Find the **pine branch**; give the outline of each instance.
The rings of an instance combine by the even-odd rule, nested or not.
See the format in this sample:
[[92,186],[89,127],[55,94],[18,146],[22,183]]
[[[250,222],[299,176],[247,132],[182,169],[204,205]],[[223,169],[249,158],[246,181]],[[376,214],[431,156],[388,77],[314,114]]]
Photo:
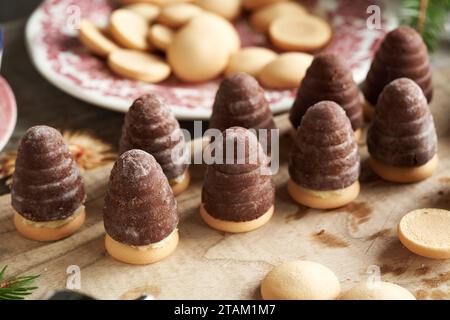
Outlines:
[[440,35],[444,28],[445,23],[450,10],[450,0],[402,0],[401,24],[408,25],[415,28],[422,36],[429,50],[432,51],[437,47]]
[[0,300],[22,300],[31,293],[39,287],[30,286],[40,275],[32,276],[17,276],[6,278],[5,273],[7,266],[5,266],[0,272]]

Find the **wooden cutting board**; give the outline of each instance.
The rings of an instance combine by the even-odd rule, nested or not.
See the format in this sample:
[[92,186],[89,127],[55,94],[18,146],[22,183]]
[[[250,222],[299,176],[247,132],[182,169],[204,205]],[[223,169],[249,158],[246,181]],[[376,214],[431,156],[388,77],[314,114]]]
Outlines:
[[355,202],[343,208],[329,211],[320,211],[300,207],[291,200],[285,188],[288,177],[286,160],[292,141],[289,135],[282,137],[280,145],[281,156],[279,173],[274,178],[277,187],[276,210],[273,219],[261,229],[245,234],[232,235],[212,230],[205,225],[198,215],[204,165],[191,166],[192,183],[188,191],[177,198],[181,217],[179,228],[181,240],[176,252],[166,260],[150,266],[132,266],[115,261],[105,252],[102,216],[103,199],[111,165],[84,173],[88,195],[87,204],[88,218],[83,228],[76,234],[59,242],[41,243],[23,239],[13,228],[9,194],[0,198],[0,266],[8,265],[9,274],[41,274],[36,284],[40,287],[30,298],[38,298],[50,290],[65,287],[67,281],[72,279],[68,273],[74,265],[80,268],[81,290],[100,299],[133,299],[145,292],[159,299],[260,299],[259,286],[261,280],[271,268],[286,260],[306,259],[321,262],[336,272],[344,290],[368,277],[368,273],[379,270],[383,280],[395,282],[409,289],[420,299],[450,299],[450,261],[431,260],[415,255],[403,247],[396,236],[396,226],[402,216],[412,209],[424,207],[450,208],[450,138],[448,134],[450,113],[450,70],[435,72],[435,98],[431,106],[439,136],[439,168],[435,175],[427,180],[416,184],[398,185],[382,181],[367,167],[367,148],[361,143],[362,167],[362,192]]

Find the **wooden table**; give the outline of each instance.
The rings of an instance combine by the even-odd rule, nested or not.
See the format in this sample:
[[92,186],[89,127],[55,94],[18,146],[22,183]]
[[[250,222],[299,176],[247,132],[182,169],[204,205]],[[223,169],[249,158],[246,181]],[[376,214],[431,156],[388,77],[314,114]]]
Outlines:
[[[178,198],[181,217],[180,228],[181,242],[176,252],[166,260],[151,266],[131,266],[113,260],[105,251],[103,243],[104,233],[101,211],[110,165],[84,173],[88,194],[87,206],[88,218],[84,227],[76,234],[62,241],[44,244],[23,239],[15,231],[11,221],[12,212],[9,194],[0,197],[0,265],[7,265],[11,274],[42,274],[37,283],[40,288],[30,297],[37,298],[49,290],[65,287],[68,276],[66,272],[70,265],[80,266],[82,290],[102,299],[122,298],[127,299],[134,298],[143,293],[148,293],[159,299],[169,298],[198,299],[259,299],[259,282],[270,269],[283,261],[295,259],[308,259],[323,263],[335,271],[344,289],[366,278],[368,270],[379,270],[383,280],[395,282],[408,288],[420,299],[450,299],[450,261],[437,261],[420,257],[406,250],[397,239],[395,228],[402,215],[410,210],[421,207],[434,207],[450,209],[450,138],[448,134],[450,112],[450,59],[448,48],[442,48],[435,56],[435,98],[431,107],[438,131],[441,162],[437,173],[431,178],[418,184],[398,185],[385,182],[376,177],[367,166],[367,149],[361,144],[362,160],[362,195],[353,203],[339,210],[319,211],[300,207],[293,203],[286,191],[287,171],[286,159],[291,141],[288,135],[281,140],[281,170],[274,178],[277,188],[276,212],[271,222],[263,228],[247,234],[231,235],[209,229],[200,219],[198,211],[204,166],[192,166],[193,181],[189,190]],[[68,96],[50,85],[34,70],[25,50],[23,38],[23,21],[6,25],[7,40],[3,72],[15,91],[19,106],[18,124],[8,148],[14,149],[25,129],[36,124],[48,124],[58,128],[89,129],[104,140],[116,144],[123,115],[95,108]]]

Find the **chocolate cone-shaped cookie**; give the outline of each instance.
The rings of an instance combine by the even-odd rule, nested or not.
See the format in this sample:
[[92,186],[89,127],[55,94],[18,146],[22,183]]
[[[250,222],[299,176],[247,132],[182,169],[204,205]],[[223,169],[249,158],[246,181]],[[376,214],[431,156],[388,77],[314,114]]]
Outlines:
[[[268,165],[269,161],[253,133],[241,127],[232,127],[223,132],[222,141],[217,140],[213,142],[215,155],[223,154],[217,157],[216,162],[208,166],[202,192],[202,201],[207,212],[216,219],[239,222],[250,221],[258,218],[267,212],[274,204],[275,191]],[[227,148],[227,144],[235,146],[234,151]]]
[[37,222],[47,222],[66,219],[72,215],[83,203],[85,199],[85,192],[83,183],[76,163],[72,157],[61,135],[56,129],[46,126],[36,126],[27,130],[20,143],[13,178],[11,199],[13,208],[26,219]]
[[153,156],[144,151],[135,149],[123,153],[116,162],[112,170],[105,199],[104,214],[104,221],[105,229],[109,236],[119,242],[130,245],[141,246],[159,242],[171,234],[177,226],[178,222],[177,205],[168,181],[159,165]]
[[[225,77],[222,81],[216,95],[209,127],[223,131],[228,128],[235,126],[257,130],[258,135],[258,129],[274,129],[276,128],[270,108],[269,104],[264,95],[264,91],[255,78],[245,73],[239,73]],[[266,145],[270,151],[270,138]],[[271,138],[269,131],[267,137]]]
[[432,76],[427,49],[420,35],[413,29],[409,27],[402,26],[388,33],[383,41],[376,54],[366,79],[362,87],[366,100],[375,107],[378,98],[384,87],[389,84],[392,80],[403,77],[412,79],[421,87],[429,103],[432,98]]
[[289,173],[292,180],[298,185],[311,190],[334,190],[343,189],[350,186],[358,180],[360,168],[360,159],[358,149],[350,122],[343,109],[334,102],[328,101],[323,101],[314,105],[308,109],[298,129],[296,139],[289,160]]
[[168,107],[154,95],[149,94],[136,99],[126,115],[119,147],[121,153],[133,149],[141,149],[153,155],[162,168],[168,179],[171,180],[183,175],[187,168],[186,158],[188,155],[183,134],[175,117]]
[[396,167],[415,167],[423,165],[432,159],[437,152],[437,138],[433,118],[427,104],[427,101],[420,88],[416,83],[409,79],[405,78],[394,80],[394,81],[387,85],[380,96],[376,109],[374,121],[369,129],[367,143],[369,152],[374,159],[384,164]]
[[316,56],[311,65],[308,69],[300,87],[298,91],[296,99],[290,113],[290,120],[295,129],[299,126],[302,119],[308,108],[321,101],[327,100],[334,101],[344,109],[351,122],[353,130],[361,129],[363,122],[363,100],[359,89],[353,79],[352,73],[343,60],[337,55],[330,53],[324,53]]

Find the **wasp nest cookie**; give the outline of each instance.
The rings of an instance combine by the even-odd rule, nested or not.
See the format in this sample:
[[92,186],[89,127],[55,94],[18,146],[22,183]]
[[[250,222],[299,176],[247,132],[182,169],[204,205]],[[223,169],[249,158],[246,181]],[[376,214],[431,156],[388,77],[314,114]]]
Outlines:
[[336,208],[350,203],[358,196],[360,187],[358,180],[360,168],[360,158],[353,130],[351,124],[342,107],[331,101],[322,101],[309,108],[303,118],[298,130],[289,161],[289,169],[290,179],[288,183],[288,192],[296,202],[312,208],[325,209]]
[[224,131],[221,139],[217,139],[212,143],[214,162],[207,167],[202,194],[202,202],[200,210],[201,215],[205,222],[211,227],[218,230],[235,233],[251,231],[260,227],[269,221],[274,212],[275,190],[268,165],[269,161],[258,142],[256,136],[246,129],[239,127],[233,127]]
[[362,87],[363,92],[366,99],[366,114],[370,120],[373,116],[373,109],[384,87],[393,80],[404,77],[414,80],[422,89],[428,101],[431,101],[433,92],[432,83],[432,76],[427,48],[420,35],[413,28],[402,26],[388,33],[379,48],[372,63],[366,79]]
[[[264,91],[259,85],[255,78],[245,73],[239,73],[225,77],[222,81],[216,95],[209,127],[223,131],[228,128],[235,126],[239,126],[248,129],[255,129],[258,136],[259,134],[259,129],[264,129],[268,130],[276,128],[270,108],[269,104],[264,95]],[[267,139],[264,141],[266,149],[270,151],[270,132],[267,132]]]
[[437,166],[438,161],[437,154],[437,138],[433,118],[428,107],[427,101],[421,89],[413,80],[402,78],[394,81],[385,87],[378,101],[374,120],[368,132],[367,144],[370,155],[370,164],[373,170],[382,178],[389,181],[404,183],[419,181],[431,176]]
[[189,154],[185,144],[185,139],[178,122],[169,108],[160,100],[153,95],[149,94],[136,99],[125,117],[125,122],[123,126],[119,149],[120,153],[133,149],[141,149],[153,155],[162,168],[164,173],[169,181],[175,195],[179,194],[185,190],[189,184],[188,159]]
[[324,53],[316,56],[308,69],[300,87],[298,91],[296,99],[290,111],[290,120],[294,128],[298,128],[304,115],[309,107],[321,101],[326,100],[334,101],[343,108],[351,122],[354,131],[359,137],[363,122],[363,101],[362,96],[356,83],[354,82],[351,70],[339,56],[331,53]]
[[149,264],[159,261],[171,254],[175,249],[178,243],[178,235],[177,226],[179,218],[177,212],[177,204],[167,179],[154,157],[142,150],[130,150],[121,155],[116,162],[112,170],[105,199],[105,205],[103,210],[104,218],[104,224],[106,232],[105,243],[106,249],[111,256],[120,261],[132,264]]
[[13,177],[11,198],[13,207],[16,212],[14,216],[14,223],[17,230],[24,236],[33,240],[44,241],[58,240],[68,236],[77,231],[82,225],[85,219],[84,201],[86,196],[84,186],[77,166],[60,134],[56,129],[46,126],[36,126],[27,130],[20,143]]

